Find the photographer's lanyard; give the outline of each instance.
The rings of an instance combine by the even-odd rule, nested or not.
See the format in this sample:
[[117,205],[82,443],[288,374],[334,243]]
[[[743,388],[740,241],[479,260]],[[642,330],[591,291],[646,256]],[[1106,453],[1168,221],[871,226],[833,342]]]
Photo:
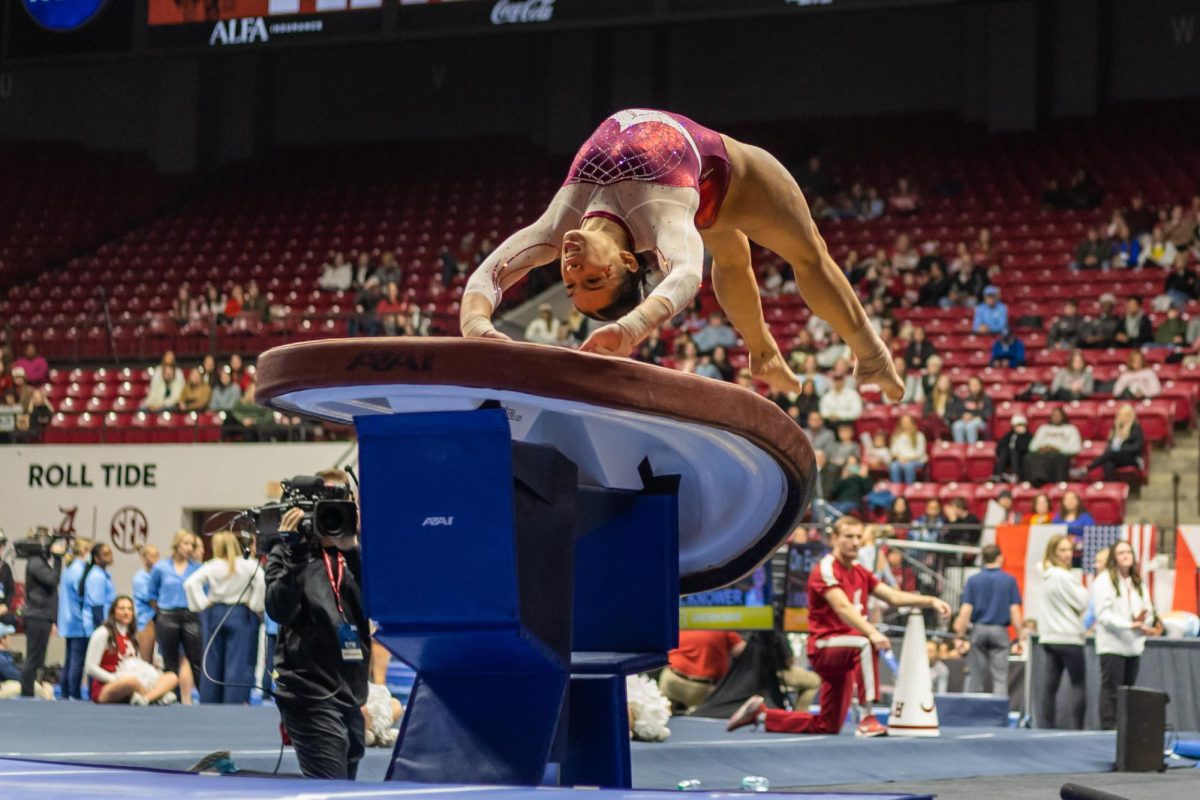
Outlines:
[[342,659],[347,662],[362,662],[363,654],[356,626],[347,620],[342,604],[340,591],[346,568],[346,562],[343,554],[339,552],[337,558],[338,571],[335,579],[330,556],[323,548],[322,553],[326,573],[335,598],[336,605],[341,619],[338,629],[339,642]]

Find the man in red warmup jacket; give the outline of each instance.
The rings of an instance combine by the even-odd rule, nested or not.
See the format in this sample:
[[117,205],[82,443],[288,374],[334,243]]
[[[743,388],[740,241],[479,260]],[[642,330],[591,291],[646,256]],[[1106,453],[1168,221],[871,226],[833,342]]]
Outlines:
[[840,731],[851,701],[857,696],[860,720],[855,735],[868,737],[886,735],[886,728],[870,713],[870,706],[877,698],[877,652],[890,649],[890,641],[867,620],[867,599],[874,596],[892,605],[935,609],[944,617],[950,617],[950,607],[939,598],[896,590],[882,583],[856,560],[862,541],[863,523],[855,517],[843,516],[837,520],[830,537],[831,550],[810,574],[808,586],[809,618],[808,659],[822,680],[819,698],[820,712],[816,714],[765,708],[764,697],[753,696],[729,719],[728,730],[762,722],[768,732],[836,734]]

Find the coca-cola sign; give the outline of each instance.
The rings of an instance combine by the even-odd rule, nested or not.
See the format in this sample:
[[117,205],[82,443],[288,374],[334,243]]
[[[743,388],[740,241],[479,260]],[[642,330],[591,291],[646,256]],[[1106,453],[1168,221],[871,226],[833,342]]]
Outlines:
[[498,25],[510,23],[529,23],[548,22],[553,18],[555,0],[497,0],[491,11],[490,19],[493,25]]

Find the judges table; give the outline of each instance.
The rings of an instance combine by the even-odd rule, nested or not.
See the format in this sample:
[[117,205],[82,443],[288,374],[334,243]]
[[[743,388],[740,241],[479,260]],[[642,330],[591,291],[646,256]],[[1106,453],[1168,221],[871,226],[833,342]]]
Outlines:
[[[1200,639],[1179,639],[1149,638],[1142,656],[1137,686],[1163,691],[1170,697],[1165,711],[1167,724],[1176,731],[1200,731]],[[1099,706],[1100,667],[1093,640],[1089,640],[1086,646],[1087,672],[1087,707],[1085,726],[1089,729],[1099,729]],[[1034,713],[1033,727],[1040,727],[1036,715],[1036,703],[1032,699],[1037,697],[1038,661],[1042,654],[1039,647],[1033,647],[1031,656],[1033,681],[1031,698]],[[1067,719],[1066,700],[1067,678],[1064,674],[1058,697],[1058,720]]]

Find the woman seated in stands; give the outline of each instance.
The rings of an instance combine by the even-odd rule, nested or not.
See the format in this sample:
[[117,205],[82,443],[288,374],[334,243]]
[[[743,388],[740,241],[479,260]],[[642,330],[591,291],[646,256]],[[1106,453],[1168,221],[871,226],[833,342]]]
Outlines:
[[911,523],[913,519],[909,505],[906,499],[902,496],[898,496],[893,501],[888,511],[886,519],[888,525],[902,529],[906,529]]
[[919,430],[913,417],[906,414],[899,419],[891,438],[889,446],[892,456],[892,460],[889,466],[890,476],[893,482],[909,484],[916,482],[918,472],[923,469],[927,460],[927,445],[925,435]]
[[991,398],[986,395],[981,378],[972,375],[968,381],[968,394],[961,398],[955,397],[951,402],[948,417],[951,422],[951,432],[955,442],[973,444],[986,437],[993,412],[993,404]]
[[1141,426],[1137,419],[1135,410],[1131,404],[1123,404],[1116,413],[1113,429],[1109,436],[1105,450],[1089,464],[1083,474],[1097,468],[1103,468],[1103,480],[1108,481],[1115,480],[1117,471],[1123,468],[1140,467],[1145,448],[1145,437]]
[[1118,377],[1113,389],[1113,395],[1118,398],[1139,399],[1147,399],[1159,396],[1163,390],[1156,372],[1146,364],[1144,355],[1138,350],[1133,350],[1129,356],[1126,368]]
[[1049,421],[1036,429],[1025,460],[1025,479],[1035,486],[1065,481],[1069,477],[1071,460],[1080,451],[1082,444],[1078,428],[1070,423],[1063,408],[1057,407],[1051,411]]
[[926,504],[922,515],[914,519],[909,530],[907,538],[914,540],[936,542],[941,540],[946,521],[943,512],[941,501],[936,498],[931,498]]
[[1067,364],[1057,369],[1053,378],[1050,394],[1051,399],[1061,401],[1068,401],[1084,399],[1091,396],[1094,386],[1094,381],[1091,367],[1087,364],[1081,351],[1073,351]]
[[930,390],[926,392],[923,421],[925,428],[933,438],[942,438],[951,431],[951,423],[957,419],[953,416],[957,399],[954,392],[950,377],[945,374],[941,374]]
[[1050,524],[1053,519],[1052,505],[1048,496],[1044,493],[1038,493],[1033,500],[1030,513],[1023,522],[1028,525],[1041,525]]
[[917,372],[925,367],[929,359],[936,353],[932,344],[927,338],[925,329],[920,326],[915,326],[912,331],[912,339],[905,348],[904,361],[913,372]]
[[705,250],[713,256],[712,280],[716,298],[747,345],[753,374],[774,389],[796,391],[800,386],[764,320],[759,289],[751,261],[750,241],[778,253],[791,265],[802,293],[815,314],[829,322],[857,357],[857,384],[877,384],[893,400],[903,394],[890,353],[869,323],[864,309],[816,228],[801,190],[786,169],[769,153],[697,125],[689,119],[661,111],[634,109],[621,111],[606,119],[580,149],[563,185],[544,214],[531,225],[507,238],[478,268],[469,281],[461,304],[460,325],[466,337],[506,339],[490,322],[504,292],[534,268],[559,260],[564,287],[574,306],[588,316],[607,322],[591,333],[581,350],[609,355],[627,356],[649,333],[689,307],[700,288]]
[[1068,532],[1074,541],[1081,542],[1085,527],[1096,525],[1095,521],[1091,514],[1086,510],[1078,493],[1070,489],[1061,497],[1060,508],[1052,520],[1052,524],[1064,524],[1068,526]]
[[135,639],[136,627],[133,599],[126,595],[116,597],[104,623],[94,631],[89,640],[84,663],[87,676],[91,679],[90,694],[93,703],[144,705],[152,703],[170,704],[177,700],[174,691],[178,684],[178,677],[172,672],[163,673],[139,658]]

